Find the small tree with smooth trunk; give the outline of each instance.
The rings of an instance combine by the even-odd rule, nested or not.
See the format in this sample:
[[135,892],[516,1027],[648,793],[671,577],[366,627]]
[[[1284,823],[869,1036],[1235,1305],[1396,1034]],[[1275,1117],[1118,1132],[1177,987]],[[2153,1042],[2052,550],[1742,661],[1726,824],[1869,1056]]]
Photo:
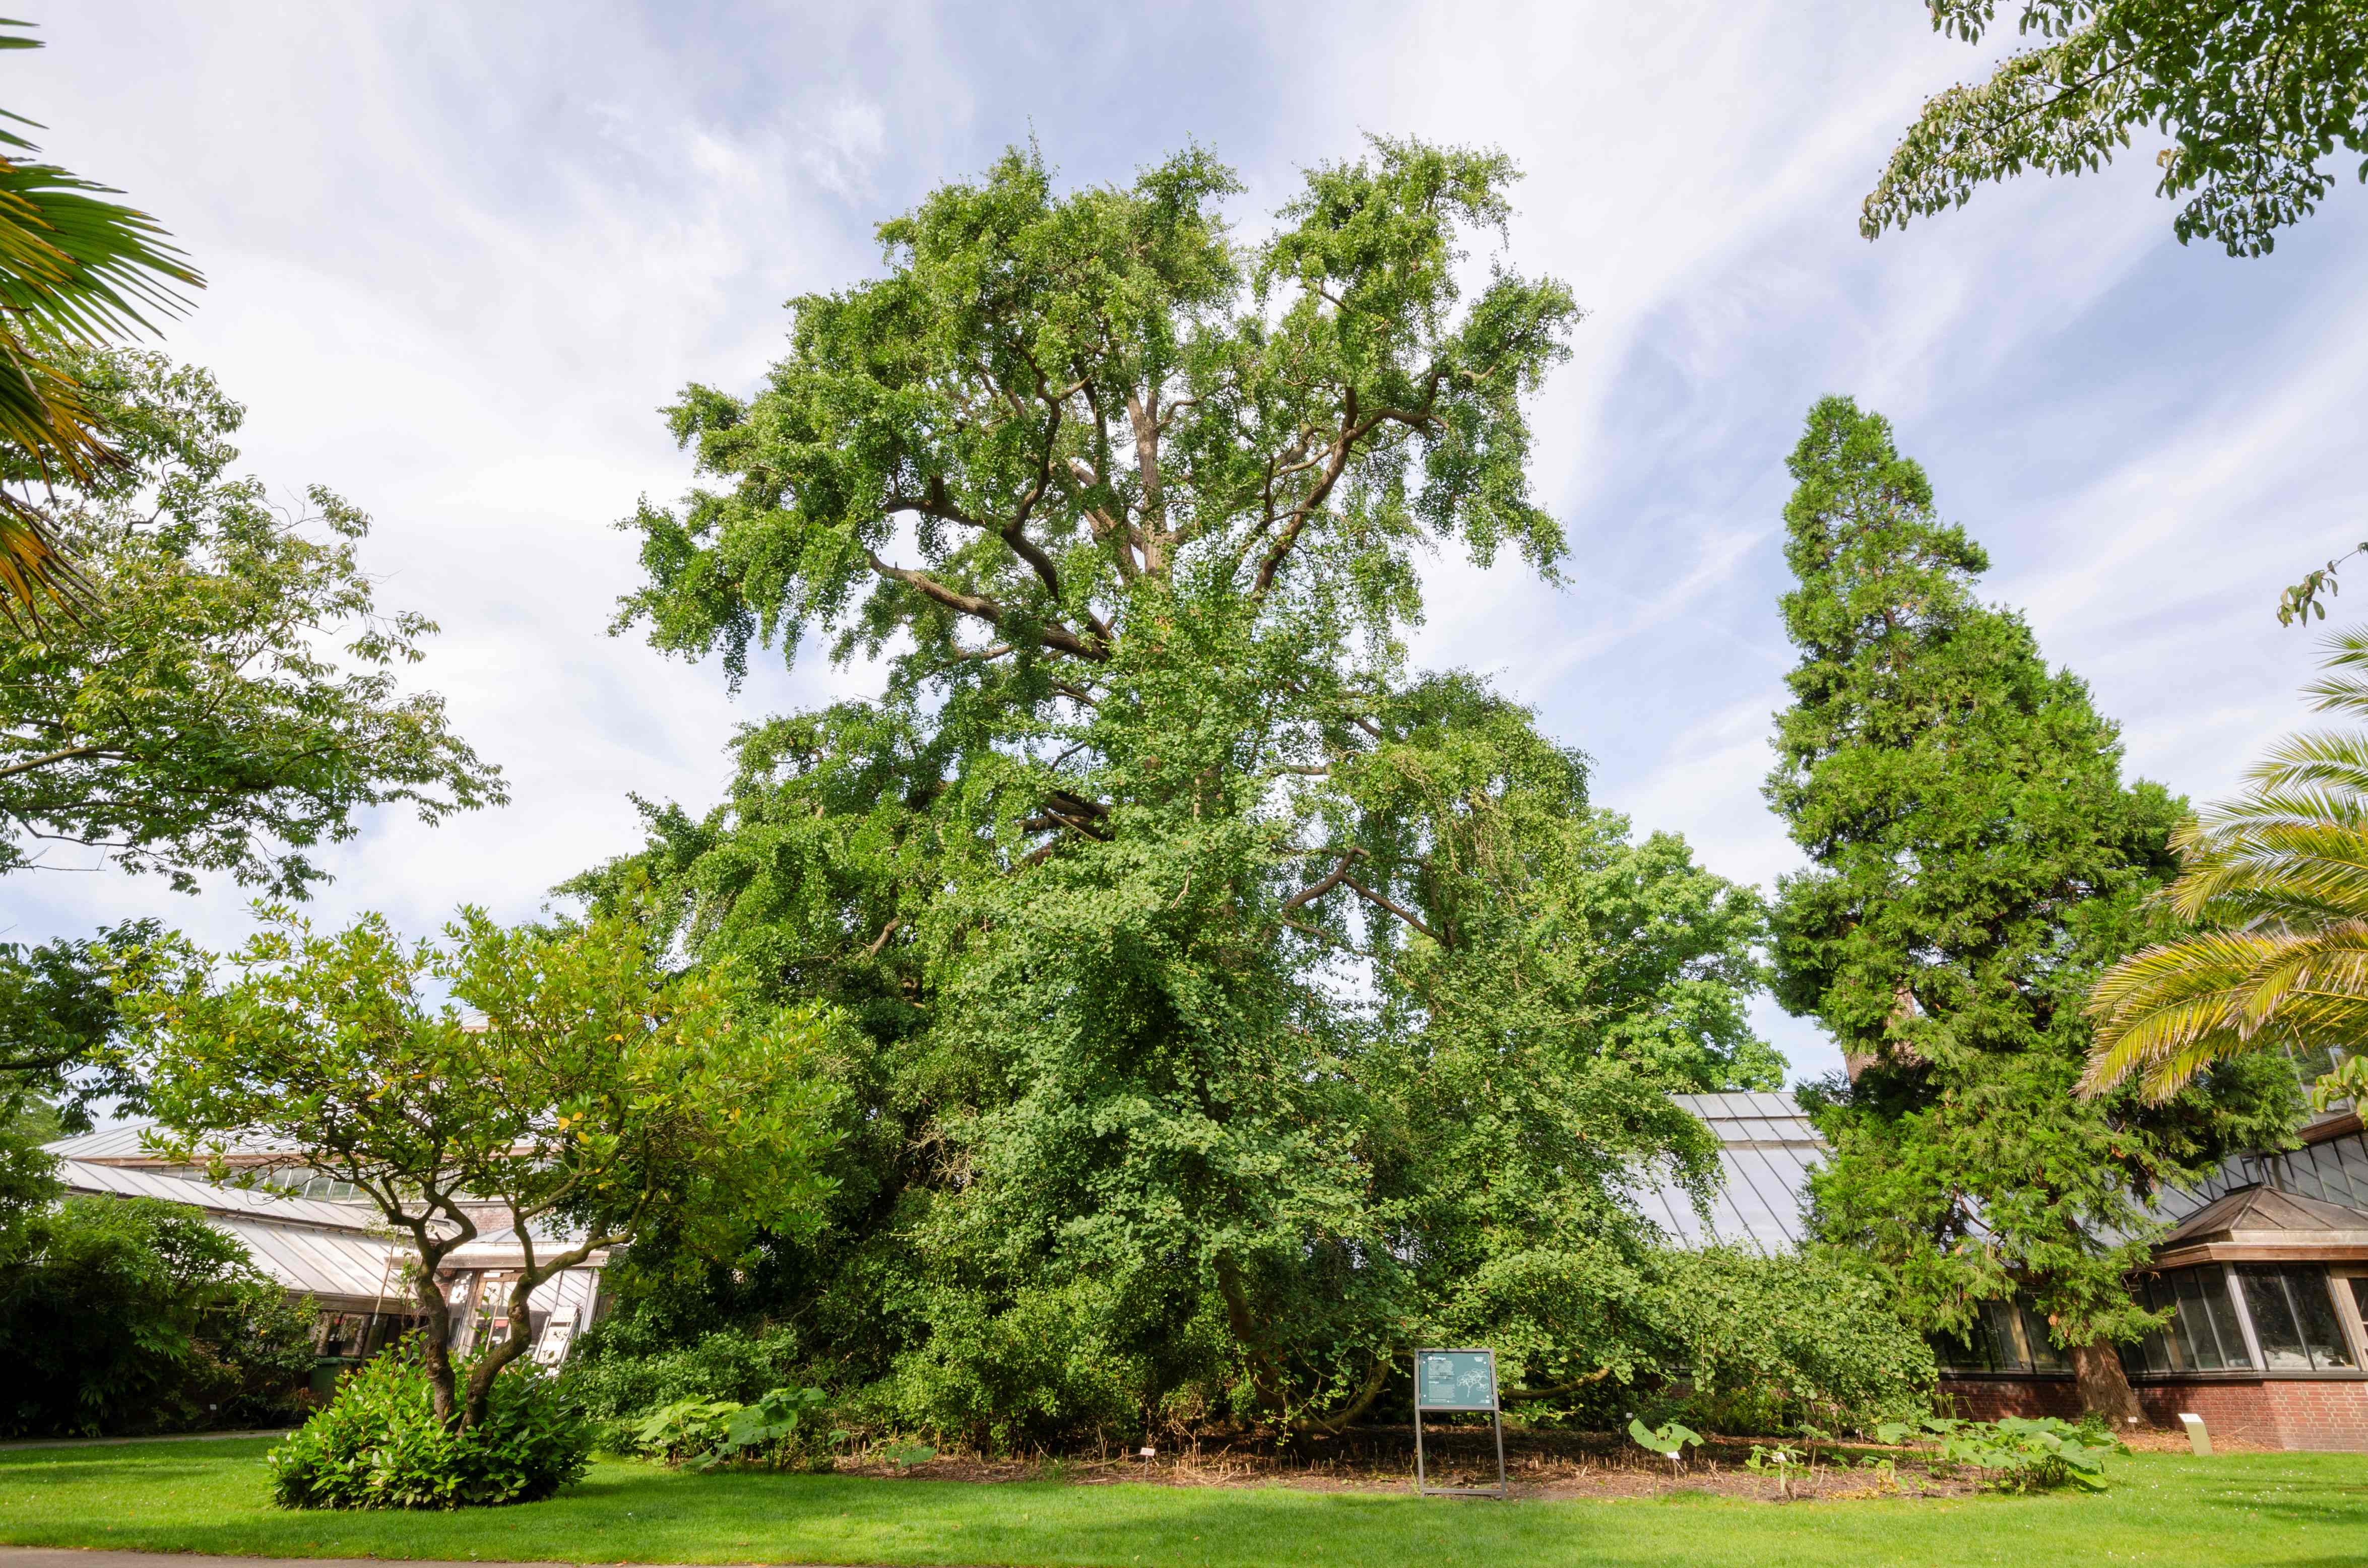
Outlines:
[[[675,974],[661,967],[639,922],[615,915],[555,928],[503,927],[472,908],[445,928],[443,942],[404,942],[376,915],[334,935],[272,906],[259,933],[225,960],[177,941],[154,951],[124,1009],[152,1083],[152,1104],[176,1148],[221,1158],[231,1138],[272,1148],[265,1165],[306,1169],[353,1183],[413,1245],[412,1290],[425,1322],[423,1347],[438,1417],[458,1430],[483,1420],[493,1380],[528,1348],[529,1296],[554,1276],[664,1221],[672,1235],[726,1255],[755,1227],[796,1233],[817,1211],[827,1183],[816,1173],[833,1096],[811,1068],[830,1027],[822,1016],[754,1002],[727,970]],[[481,1233],[475,1213],[490,1203],[504,1207],[525,1264],[506,1301],[508,1336],[460,1373],[450,1358],[451,1317],[436,1281],[441,1261]]]

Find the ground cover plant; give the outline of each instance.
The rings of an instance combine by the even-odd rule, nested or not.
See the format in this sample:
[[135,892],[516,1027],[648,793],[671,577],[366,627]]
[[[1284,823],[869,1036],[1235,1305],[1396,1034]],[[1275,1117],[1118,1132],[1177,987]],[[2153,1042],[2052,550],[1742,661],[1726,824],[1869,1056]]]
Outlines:
[[[2114,1461],[2116,1487],[2104,1494],[1914,1496],[1875,1491],[1847,1500],[1771,1503],[1771,1481],[1748,1498],[1666,1489],[1654,1496],[1501,1504],[1409,1497],[1402,1487],[1378,1492],[1037,1480],[998,1486],[930,1480],[928,1465],[909,1479],[671,1470],[652,1463],[594,1462],[582,1483],[542,1504],[449,1514],[291,1513],[270,1506],[260,1441],[0,1452],[0,1542],[219,1552],[547,1561],[1130,1565],[1137,1561],[1203,1567],[1356,1563],[1379,1568],[1467,1560],[1610,1568],[1791,1564],[1812,1568],[2114,1561],[2239,1568],[2305,1568],[2354,1560],[2368,1520],[2357,1455],[2232,1454],[2207,1460],[2154,1452]],[[1642,1471],[1667,1489],[1666,1462],[1634,1448]]]

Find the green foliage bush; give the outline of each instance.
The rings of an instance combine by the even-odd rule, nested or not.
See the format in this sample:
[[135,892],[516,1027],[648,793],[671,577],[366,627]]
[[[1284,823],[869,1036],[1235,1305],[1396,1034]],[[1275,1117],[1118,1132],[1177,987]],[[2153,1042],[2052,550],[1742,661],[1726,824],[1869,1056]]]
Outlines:
[[24,1217],[10,1239],[8,1266],[0,1271],[0,1363],[9,1369],[0,1407],[0,1435],[93,1435],[260,1425],[292,1417],[312,1363],[313,1308],[256,1274],[243,1245],[186,1208],[148,1199],[85,1197]]
[[1899,1317],[1882,1284],[1847,1257],[1820,1250],[1769,1257],[1729,1248],[1665,1254],[1656,1264],[1654,1315],[1668,1344],[1666,1369],[1674,1374],[1662,1414],[1682,1414],[1713,1431],[1761,1433],[1796,1430],[1805,1424],[1868,1430],[1884,1421],[1914,1420],[1931,1411],[1938,1371],[1930,1346]]
[[751,1403],[768,1390],[799,1382],[800,1341],[792,1330],[773,1326],[752,1332],[724,1329],[707,1332],[690,1342],[670,1344],[626,1313],[605,1319],[581,1339],[561,1379],[570,1399],[589,1416],[617,1422],[685,1402]]
[[268,1456],[275,1502],[288,1508],[442,1509],[538,1501],[582,1477],[593,1443],[595,1428],[550,1377],[524,1363],[513,1363],[492,1384],[485,1421],[455,1432],[435,1417],[427,1370],[416,1358],[401,1349],[380,1357],[343,1380],[332,1403]]
[[[883,1426],[950,1437],[992,1452],[1044,1434],[1126,1438],[1142,1430],[1162,1384],[1147,1357],[1133,1352],[1121,1336],[1127,1292],[1103,1280],[1076,1279],[1019,1289],[1008,1301],[991,1303],[973,1291],[944,1288],[928,1293],[930,1335],[898,1358],[892,1378],[871,1392],[867,1403]],[[1166,1383],[1172,1391],[1179,1380],[1172,1367]]]
[[1930,1416],[1913,1424],[1885,1424],[1876,1435],[1886,1443],[1930,1442],[1935,1458],[1942,1463],[1966,1465],[1987,1472],[1987,1484],[1997,1490],[2023,1494],[2073,1487],[2096,1493],[2109,1488],[2101,1462],[2107,1454],[2128,1451],[2098,1417],[2091,1415],[2076,1424],[2051,1417],[2007,1417],[1986,1423]]
[[618,1447],[624,1451],[648,1454],[701,1470],[734,1462],[768,1468],[825,1471],[832,1467],[831,1452],[844,1443],[850,1434],[830,1425],[827,1393],[816,1387],[786,1387],[771,1390],[754,1403],[683,1399],[618,1426]]

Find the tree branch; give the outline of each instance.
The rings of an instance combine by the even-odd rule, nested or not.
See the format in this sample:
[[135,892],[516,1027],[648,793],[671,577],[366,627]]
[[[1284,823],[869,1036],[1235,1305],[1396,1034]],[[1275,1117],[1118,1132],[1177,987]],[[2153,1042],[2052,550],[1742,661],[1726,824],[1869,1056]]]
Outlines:
[[1365,857],[1366,851],[1360,846],[1351,846],[1340,858],[1330,873],[1291,896],[1281,906],[1281,912],[1286,915],[1324,895],[1347,881],[1349,869],[1356,860]]
[[1402,905],[1364,885],[1353,878],[1343,876],[1342,882],[1372,904],[1393,915],[1418,932],[1444,947],[1448,944],[1416,915]]
[[0,778],[11,777],[62,762],[86,756],[111,756],[120,757],[121,754],[97,744],[85,744],[59,750],[39,756],[25,759],[0,767]]
[[[1008,631],[1012,618],[1001,603],[985,596],[962,593],[921,572],[888,564],[866,546],[864,552],[868,563],[878,575],[908,585],[933,602],[956,612],[974,618]],[[1107,648],[1088,642],[1056,622],[1047,622],[1036,628],[1036,642],[1076,657],[1100,662],[1108,659]]]

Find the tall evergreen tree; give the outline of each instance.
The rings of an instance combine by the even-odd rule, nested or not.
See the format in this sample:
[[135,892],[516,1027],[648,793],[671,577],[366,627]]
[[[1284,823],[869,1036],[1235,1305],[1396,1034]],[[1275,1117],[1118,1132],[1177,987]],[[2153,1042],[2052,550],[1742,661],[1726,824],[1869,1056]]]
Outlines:
[[1963,1333],[1981,1301],[2028,1294],[2073,1362],[2086,1407],[2118,1415],[2136,1412],[2113,1349],[2153,1324],[2124,1287],[2155,1230],[2145,1205],[2161,1185],[2194,1179],[2235,1147],[2286,1137],[2295,1099],[2283,1064],[2237,1062],[2152,1106],[2127,1093],[2085,1101],[2076,1095],[2089,1040],[2081,1005],[2098,970],[2142,943],[2165,915],[2147,895],[2176,869],[2167,840],[2183,808],[2155,783],[2121,781],[2119,736],[2073,674],[2049,670],[2021,617],[1975,597],[1987,556],[1961,528],[1940,521],[1925,472],[1896,451],[1887,422],[1839,396],[1816,403],[1788,467],[1799,484],[1784,513],[1796,588],[1781,601],[1788,633],[1801,652],[1766,793],[1814,864],[1779,885],[1776,994],[1792,1012],[1817,1017],[1846,1052],[1851,1080],[1812,1097],[1836,1155],[1814,1186],[1827,1236],[1866,1249],[1893,1273],[1903,1312],[1930,1331]]

